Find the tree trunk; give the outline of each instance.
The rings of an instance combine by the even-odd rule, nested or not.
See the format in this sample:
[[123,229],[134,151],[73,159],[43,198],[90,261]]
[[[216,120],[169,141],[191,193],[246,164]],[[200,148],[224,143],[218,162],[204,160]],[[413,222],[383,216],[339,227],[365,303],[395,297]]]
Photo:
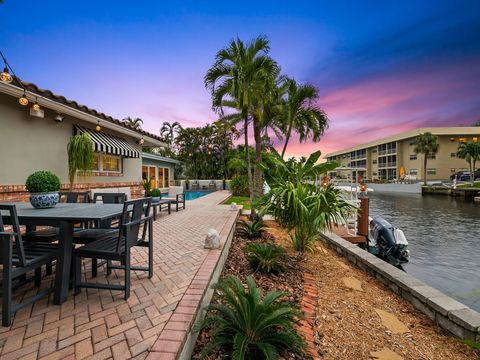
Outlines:
[[249,188],[251,207],[251,218],[255,212],[253,205],[253,197],[254,187],[251,169],[251,164],[249,148],[248,135],[248,114],[245,110],[244,115],[244,140],[246,156],[247,168],[247,172]]
[[474,186],[475,174],[474,175],[475,167],[475,160],[473,160],[471,159],[469,163],[471,176],[471,182],[472,186]]
[[263,193],[263,180],[261,164],[262,162],[262,144],[261,127],[259,123],[259,119],[254,117],[254,127],[255,149],[255,156],[254,179],[254,198],[262,197]]
[[424,184],[426,187],[427,183],[427,161],[428,157],[427,159],[427,154],[424,154],[424,170],[423,168],[424,174]]
[[290,122],[288,130],[286,135],[285,142],[281,155],[282,159],[283,158],[286,151],[287,146],[291,135],[292,126],[292,122],[291,124]]

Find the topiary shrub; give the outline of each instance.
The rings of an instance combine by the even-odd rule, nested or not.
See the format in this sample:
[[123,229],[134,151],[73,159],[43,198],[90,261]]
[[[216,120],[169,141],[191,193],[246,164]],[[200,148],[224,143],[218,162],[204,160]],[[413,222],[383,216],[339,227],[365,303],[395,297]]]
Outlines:
[[272,244],[253,243],[248,245],[244,248],[244,252],[251,267],[254,271],[258,271],[265,274],[277,274],[282,273],[285,269],[284,264],[286,255],[285,251],[282,247]]
[[236,196],[249,196],[249,194],[248,177],[245,175],[235,175],[232,179],[230,183],[230,191],[231,189],[233,195]]
[[58,176],[49,171],[37,171],[29,176],[26,181],[25,185],[28,192],[34,193],[59,192],[61,184]]
[[214,286],[220,298],[220,303],[209,305],[209,311],[201,327],[211,327],[212,331],[211,340],[202,351],[201,355],[206,356],[214,350],[221,348],[226,354],[227,358],[236,360],[251,359],[278,359],[286,350],[298,354],[299,358],[303,358],[304,343],[302,338],[295,331],[295,319],[301,318],[301,312],[281,300],[287,294],[283,292],[268,292],[261,301],[262,295],[261,290],[257,288],[251,275],[247,279],[247,289],[245,290],[240,280],[232,275]]
[[152,197],[161,197],[161,191],[159,189],[155,188],[156,189],[151,190],[150,195]]
[[241,236],[250,239],[254,239],[258,238],[262,236],[265,230],[264,229],[266,225],[265,224],[261,219],[255,219],[257,220],[251,222],[241,221],[240,222],[239,221],[240,227],[237,232]]

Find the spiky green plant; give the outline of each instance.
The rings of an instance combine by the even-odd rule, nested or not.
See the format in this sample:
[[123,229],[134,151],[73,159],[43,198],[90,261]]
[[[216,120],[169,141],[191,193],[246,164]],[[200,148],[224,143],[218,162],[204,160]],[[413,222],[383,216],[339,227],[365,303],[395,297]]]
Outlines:
[[237,233],[241,236],[249,239],[253,239],[260,238],[263,234],[265,230],[265,223],[260,219],[256,219],[256,220],[250,222],[250,221],[239,221],[240,227]]
[[284,264],[286,255],[285,250],[281,247],[273,244],[251,243],[244,248],[244,252],[251,267],[254,271],[258,271],[265,274],[278,274],[284,272],[285,268]]
[[214,286],[220,298],[220,303],[210,305],[210,310],[201,327],[209,327],[213,330],[211,340],[201,352],[204,357],[214,350],[220,348],[227,354],[228,358],[235,360],[252,359],[278,359],[280,355],[286,351],[290,351],[299,354],[300,358],[304,348],[303,339],[294,331],[295,319],[301,318],[301,312],[281,300],[287,294],[283,292],[268,292],[262,300],[261,290],[257,288],[252,277],[248,276],[246,291],[239,278],[231,276]]
[[69,173],[70,189],[73,190],[73,185],[76,175],[78,171],[83,171],[86,175],[92,170],[94,162],[93,143],[90,137],[87,133],[82,133],[71,137],[67,147],[68,159]]

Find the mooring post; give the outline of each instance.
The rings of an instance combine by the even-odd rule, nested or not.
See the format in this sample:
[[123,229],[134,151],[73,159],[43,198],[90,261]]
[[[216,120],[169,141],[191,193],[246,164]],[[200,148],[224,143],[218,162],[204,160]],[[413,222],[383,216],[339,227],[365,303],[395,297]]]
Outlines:
[[358,226],[357,227],[357,234],[359,235],[368,236],[369,222],[369,198],[365,196],[360,198],[360,210],[358,214],[357,221]]

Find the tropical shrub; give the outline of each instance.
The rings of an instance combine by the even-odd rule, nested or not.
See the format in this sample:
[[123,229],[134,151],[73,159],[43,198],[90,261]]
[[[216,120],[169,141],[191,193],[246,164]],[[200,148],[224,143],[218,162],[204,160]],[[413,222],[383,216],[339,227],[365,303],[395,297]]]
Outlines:
[[336,223],[344,223],[348,217],[356,208],[343,198],[340,190],[331,186],[321,187],[315,185],[314,181],[328,171],[335,169],[339,165],[335,163],[316,164],[321,154],[318,150],[307,159],[296,160],[296,159],[283,160],[275,151],[267,157],[264,166],[265,179],[271,190],[260,201],[262,211],[271,214],[284,226],[291,232],[292,242],[297,251],[304,251],[311,247],[312,241],[316,240],[319,232],[326,228],[330,228]]
[[245,290],[240,280],[232,275],[214,286],[220,298],[220,303],[210,305],[208,314],[201,327],[209,327],[213,330],[211,340],[202,351],[202,355],[206,356],[213,351],[220,348],[227,353],[227,357],[235,360],[252,359],[278,359],[283,352],[288,350],[299,354],[300,358],[304,348],[303,339],[294,331],[295,319],[301,318],[301,312],[281,300],[287,294],[283,292],[268,292],[262,300],[261,290],[257,288],[252,277],[247,277],[247,289]]
[[93,169],[94,161],[93,142],[90,137],[87,133],[83,133],[71,137],[67,147],[68,161],[69,173],[70,189],[73,190],[73,185],[77,171],[82,171],[86,174]]
[[149,196],[151,195],[152,187],[152,181],[151,177],[148,177],[142,181],[142,185],[144,189],[145,193],[145,196]]
[[28,192],[32,193],[36,193],[55,192],[59,191],[61,185],[60,180],[58,176],[49,171],[37,171],[29,176],[26,181],[25,185]]
[[258,271],[265,274],[277,274],[281,273],[285,270],[284,263],[286,254],[284,249],[281,247],[273,244],[251,243],[244,248],[247,259],[251,267],[254,271]]
[[158,188],[154,188],[154,189],[150,191],[150,196],[153,197],[161,197],[161,192]]
[[251,222],[241,221],[239,222],[240,226],[238,233],[241,236],[245,237],[249,239],[254,239],[258,238],[262,236],[264,232],[265,224],[261,219],[257,219]]
[[236,196],[249,196],[249,194],[248,177],[245,175],[235,175],[232,179],[230,183],[230,191],[231,189],[233,195]]

